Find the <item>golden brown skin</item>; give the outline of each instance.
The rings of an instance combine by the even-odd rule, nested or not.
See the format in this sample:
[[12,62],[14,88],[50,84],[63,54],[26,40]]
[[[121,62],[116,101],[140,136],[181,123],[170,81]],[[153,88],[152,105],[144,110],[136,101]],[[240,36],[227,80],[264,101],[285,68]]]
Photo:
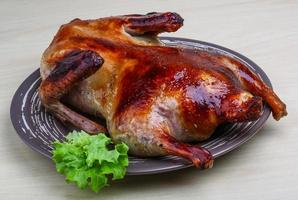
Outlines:
[[114,142],[125,142],[130,148],[130,153],[139,156],[157,156],[170,154],[183,157],[193,162],[195,166],[205,168],[212,168],[213,160],[212,155],[204,148],[183,143],[193,141],[201,141],[209,138],[217,126],[225,122],[240,122],[254,120],[259,117],[263,107],[262,102],[268,103],[272,110],[274,118],[278,120],[287,114],[285,105],[270,88],[242,63],[227,56],[209,52],[178,47],[169,47],[161,43],[156,36],[161,32],[174,32],[183,25],[183,20],[177,13],[152,13],[145,15],[131,15],[111,17],[94,20],[84,20],[76,19],[61,27],[52,42],[43,55],[41,65],[41,73],[43,81],[40,87],[40,95],[43,105],[59,118],[91,133],[106,131],[101,126],[73,111],[60,102],[61,97],[74,107],[84,112],[106,119],[108,131]]

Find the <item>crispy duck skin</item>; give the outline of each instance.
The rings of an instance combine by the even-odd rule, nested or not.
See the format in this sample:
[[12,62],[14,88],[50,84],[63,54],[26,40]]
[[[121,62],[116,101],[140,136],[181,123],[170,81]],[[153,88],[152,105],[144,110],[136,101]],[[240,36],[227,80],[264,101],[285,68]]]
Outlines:
[[[42,103],[46,108],[61,120],[72,124],[92,134],[103,132],[109,133],[115,143],[124,142],[129,146],[131,154],[138,156],[149,156],[176,155],[190,160],[196,167],[209,168],[213,166],[213,157],[207,150],[198,146],[186,143],[208,139],[217,126],[226,122],[239,122],[256,120],[261,114],[264,101],[271,107],[274,119],[278,120],[287,114],[285,105],[273,91],[255,74],[242,63],[228,56],[184,47],[169,47],[159,41],[157,35],[163,32],[173,32],[179,29],[183,24],[183,20],[177,13],[167,12],[165,13],[149,13],[145,15],[129,15],[110,17],[93,20],[84,20],[76,19],[67,24],[61,26],[58,32],[49,46],[43,54],[41,62],[41,71],[42,81],[39,92]],[[61,102],[65,102],[78,110],[97,117],[105,118],[107,125],[107,129],[67,107]]]

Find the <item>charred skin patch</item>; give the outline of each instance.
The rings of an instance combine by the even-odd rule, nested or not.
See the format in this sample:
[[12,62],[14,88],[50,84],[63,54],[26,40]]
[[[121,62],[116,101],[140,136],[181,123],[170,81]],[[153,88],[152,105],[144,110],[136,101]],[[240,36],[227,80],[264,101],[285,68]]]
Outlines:
[[182,26],[183,26],[183,19],[179,14],[175,13],[168,12],[166,13],[157,13],[153,12],[143,16],[132,16],[128,18],[127,19],[125,26],[125,30],[129,33],[133,35],[141,35],[147,33],[156,34],[162,32],[173,32],[177,30]]
[[65,58],[58,62],[57,62],[56,66],[50,74],[46,80],[55,82],[59,80],[64,79],[67,74],[72,73],[75,79],[77,80],[84,79],[97,71],[103,63],[104,62],[103,60],[96,52],[92,51],[74,50],[65,56]]
[[57,62],[55,68],[51,72],[47,78],[42,82],[41,87],[40,93],[44,95],[41,96],[45,96],[44,101],[48,101],[52,99],[59,99],[69,91],[74,85],[76,83],[84,79],[93,74],[100,68],[104,61],[97,53],[92,51],[75,50],[65,56],[61,61]]

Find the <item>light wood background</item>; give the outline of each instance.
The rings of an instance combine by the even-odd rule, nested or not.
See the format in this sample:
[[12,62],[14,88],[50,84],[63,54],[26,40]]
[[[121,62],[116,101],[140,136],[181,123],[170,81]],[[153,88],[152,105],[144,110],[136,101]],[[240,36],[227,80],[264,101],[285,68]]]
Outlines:
[[[298,104],[298,0],[262,1],[235,0],[231,1],[171,1],[167,0],[159,1],[135,1],[131,0],[119,1],[110,0],[102,1],[60,1],[49,0],[45,1],[33,0],[29,1],[1,0],[0,5],[0,182],[0,199],[140,199],[144,200],[163,199],[207,199],[298,199],[298,118],[297,114]],[[288,107],[289,116],[276,123],[271,117],[263,129],[251,140],[240,148],[217,160],[212,170],[200,171],[193,168],[165,174],[129,177],[122,181],[116,182],[98,194],[87,191],[82,191],[71,185],[65,183],[62,176],[55,172],[52,162],[29,148],[18,137],[10,122],[9,109],[12,96],[22,81],[39,66],[39,62],[42,51],[46,48],[60,25],[78,17],[83,19],[130,13],[146,13],[153,11],[176,11],[184,17],[185,23],[184,27],[176,33],[168,34],[173,36],[197,39],[222,45],[237,51],[247,56],[263,68],[270,78],[278,95],[285,101]]]

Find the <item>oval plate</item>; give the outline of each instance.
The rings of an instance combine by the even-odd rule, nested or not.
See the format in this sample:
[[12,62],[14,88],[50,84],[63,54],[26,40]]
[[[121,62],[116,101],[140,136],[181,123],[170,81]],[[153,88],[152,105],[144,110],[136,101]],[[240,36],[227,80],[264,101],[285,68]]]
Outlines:
[[[41,82],[40,74],[38,69],[29,76],[21,85],[16,92],[12,100],[10,112],[11,118],[13,125],[21,139],[29,146],[46,157],[51,158],[52,142],[55,140],[65,141],[65,135],[74,129],[64,125],[44,109],[38,96],[38,88]],[[262,115],[258,120],[251,122],[228,124],[223,125],[218,127],[210,139],[199,144],[208,149],[215,158],[221,156],[238,147],[255,135],[269,117],[271,111],[265,103]],[[140,158],[129,156],[129,165],[127,171],[127,175],[136,175],[158,173],[181,169],[192,166],[191,163],[179,157],[173,156],[168,156],[152,158]],[[161,41],[170,46],[185,46],[197,49],[209,51],[215,51],[232,57],[240,61],[261,77],[264,82],[272,88],[270,81],[262,69],[249,59],[238,53],[226,48],[210,43],[194,40],[170,37],[160,37]]]

